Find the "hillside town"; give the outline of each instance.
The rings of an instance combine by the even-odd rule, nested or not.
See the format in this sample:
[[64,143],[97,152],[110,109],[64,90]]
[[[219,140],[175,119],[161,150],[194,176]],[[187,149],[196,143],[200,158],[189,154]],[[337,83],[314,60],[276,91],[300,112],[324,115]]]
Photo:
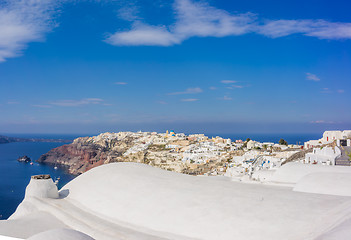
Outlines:
[[278,143],[268,142],[260,142],[249,139],[243,140],[239,139],[235,140],[222,138],[218,136],[209,138],[203,134],[192,134],[188,135],[171,131],[165,133],[149,132],[133,132],[103,133],[97,136],[77,138],[73,143],[52,150],[40,158],[39,162],[53,164],[68,167],[69,172],[73,174],[80,174],[94,167],[104,164],[115,162],[135,162],[142,163],[168,170],[193,175],[206,175],[215,176],[220,175],[227,176],[239,181],[250,180],[265,181],[278,168],[288,162],[294,161],[309,164],[338,165],[350,166],[350,148],[351,130],[345,131],[326,131],[321,139],[308,141],[303,145],[288,144],[283,138]]

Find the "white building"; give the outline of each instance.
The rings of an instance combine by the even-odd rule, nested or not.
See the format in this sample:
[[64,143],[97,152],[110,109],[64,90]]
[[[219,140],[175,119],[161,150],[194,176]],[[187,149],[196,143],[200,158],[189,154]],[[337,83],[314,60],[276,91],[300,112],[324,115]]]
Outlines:
[[177,148],[180,148],[180,146],[175,144],[168,144],[164,147],[167,149],[173,149],[173,150]]
[[324,144],[332,143],[333,141],[350,139],[351,137],[351,130],[346,130],[342,131],[325,131],[322,138],[318,140],[312,140],[305,142],[304,147],[308,149],[311,148],[323,145]]
[[168,144],[167,143],[167,141],[165,137],[155,137],[153,140],[153,144],[160,145]]
[[130,148],[124,153],[123,152],[123,156],[129,156],[127,155],[132,154],[140,152],[146,150],[151,144],[151,142],[147,142],[149,143],[137,144],[135,145]]
[[256,147],[259,147],[259,143],[255,141],[251,140],[247,143],[247,149],[250,149],[248,150],[253,149]]
[[208,161],[206,160],[213,159],[217,159],[220,157],[223,152],[223,148],[222,148],[212,142],[205,141],[207,142],[202,142],[195,144],[189,145],[185,151],[183,153],[183,157],[182,161],[184,162],[188,162],[188,161],[196,163],[204,163]]
[[310,140],[304,143],[304,148],[307,149],[308,149],[320,146],[322,145],[322,142],[319,140]]
[[264,142],[262,143],[263,147],[265,144],[267,147],[271,147],[276,143],[270,142]]
[[322,142],[328,143],[333,141],[336,140],[351,138],[351,130],[345,130],[343,131],[325,131],[323,135]]
[[317,164],[334,165],[335,165],[335,161],[340,155],[341,157],[341,151],[339,147],[325,147],[321,148],[314,148],[312,153],[307,153],[305,157],[305,163]]

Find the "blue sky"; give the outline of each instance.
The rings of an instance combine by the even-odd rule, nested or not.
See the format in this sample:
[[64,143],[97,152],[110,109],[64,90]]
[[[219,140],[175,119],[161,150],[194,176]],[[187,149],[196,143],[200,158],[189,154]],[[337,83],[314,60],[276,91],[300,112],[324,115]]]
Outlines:
[[349,12],[351,2],[338,0],[330,1],[261,1],[257,0],[237,1],[214,0],[208,1],[177,0],[173,1],[59,0],[0,0],[0,133],[97,133],[102,131],[141,130],[164,131],[168,129],[190,132],[225,133],[286,133],[321,132],[328,129],[351,129],[350,95],[351,89],[351,16]]

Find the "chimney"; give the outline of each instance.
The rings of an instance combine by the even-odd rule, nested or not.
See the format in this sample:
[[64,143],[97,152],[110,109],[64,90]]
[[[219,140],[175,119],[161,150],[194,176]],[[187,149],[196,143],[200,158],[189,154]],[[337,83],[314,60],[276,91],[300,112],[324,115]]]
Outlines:
[[34,175],[33,177],[32,175],[30,182],[27,187],[26,190],[25,194],[25,198],[31,197],[46,198],[57,198],[60,196],[59,195],[57,187],[50,176],[51,175]]

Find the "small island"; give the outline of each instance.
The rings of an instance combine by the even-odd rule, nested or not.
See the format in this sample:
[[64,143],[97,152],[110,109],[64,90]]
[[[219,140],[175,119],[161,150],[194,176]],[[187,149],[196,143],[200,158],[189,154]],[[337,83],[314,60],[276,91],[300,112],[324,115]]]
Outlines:
[[25,155],[20,157],[17,159],[17,161],[22,162],[28,163],[31,162],[31,158],[29,158],[29,157]]

